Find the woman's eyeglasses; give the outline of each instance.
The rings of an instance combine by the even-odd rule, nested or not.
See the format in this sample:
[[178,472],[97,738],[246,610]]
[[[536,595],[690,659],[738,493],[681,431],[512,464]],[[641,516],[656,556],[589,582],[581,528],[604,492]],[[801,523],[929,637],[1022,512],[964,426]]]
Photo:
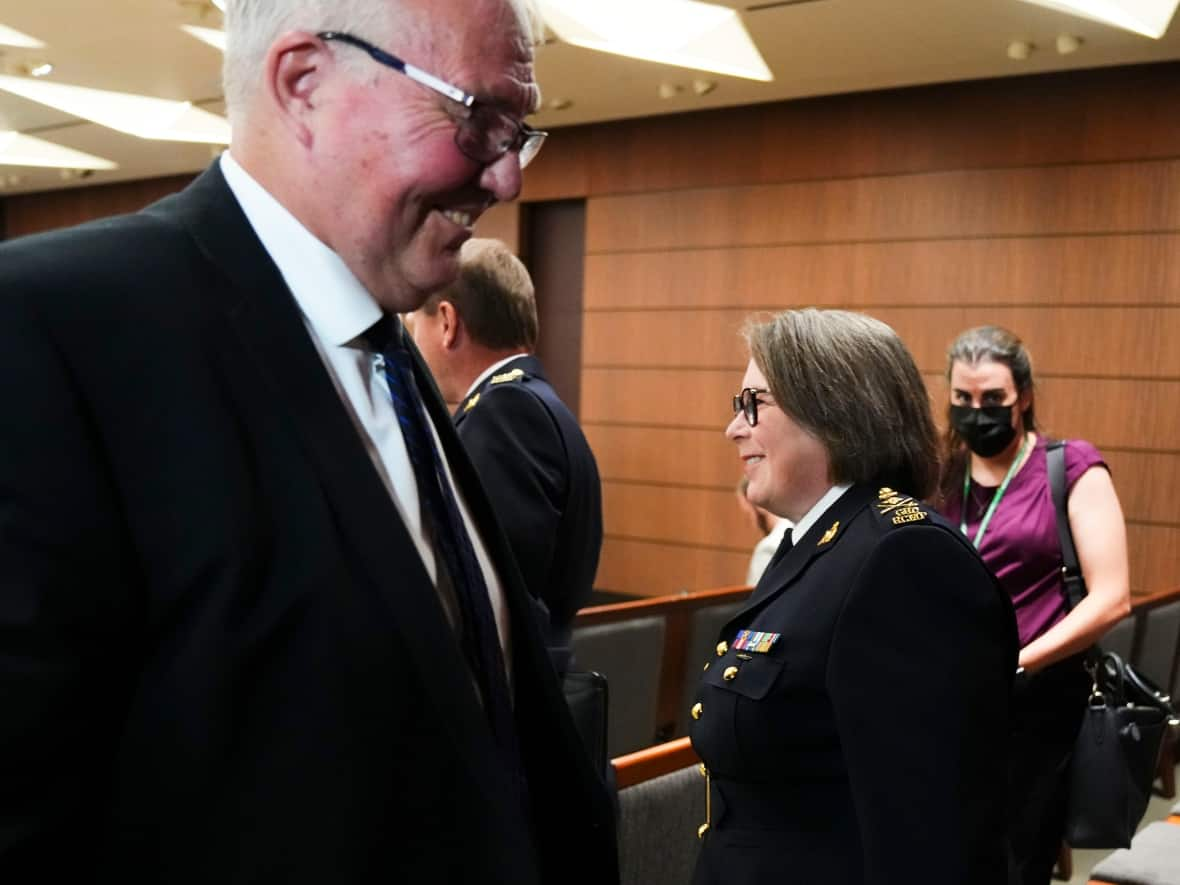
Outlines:
[[732,398],[733,411],[735,415],[742,412],[749,426],[753,427],[757,425],[758,419],[758,405],[770,404],[757,398],[759,394],[768,394],[770,390],[763,388],[745,388]]

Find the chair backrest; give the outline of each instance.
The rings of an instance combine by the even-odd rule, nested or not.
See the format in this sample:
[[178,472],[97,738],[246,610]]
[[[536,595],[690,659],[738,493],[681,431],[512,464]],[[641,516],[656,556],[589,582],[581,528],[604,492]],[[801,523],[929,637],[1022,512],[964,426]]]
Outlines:
[[655,743],[658,694],[664,648],[665,619],[658,615],[630,620],[587,626],[575,626],[572,639],[575,665],[580,670],[596,671],[606,677],[608,686],[607,750],[612,758]]
[[1143,623],[1142,638],[1135,663],[1149,678],[1166,691],[1170,691],[1174,696],[1178,644],[1180,644],[1180,599],[1166,604],[1150,608],[1142,612]]
[[1138,620],[1137,614],[1132,613],[1118,622],[1105,633],[1099,642],[1103,650],[1116,652],[1125,661],[1132,661],[1136,627]]
[[[705,819],[705,783],[697,764],[683,766],[685,760],[695,758],[687,740],[668,743],[634,755],[631,760],[617,760],[620,784],[628,784],[619,790],[620,815],[618,831],[621,885],[683,885],[690,880],[699,850],[698,829]],[[633,783],[636,776],[646,778]],[[668,766],[678,766],[668,772]]]
[[686,653],[685,677],[673,737],[679,737],[688,734],[689,712],[693,698],[697,690],[704,662],[713,658],[719,632],[723,625],[745,605],[745,600],[701,608],[693,612],[690,619],[689,634]]

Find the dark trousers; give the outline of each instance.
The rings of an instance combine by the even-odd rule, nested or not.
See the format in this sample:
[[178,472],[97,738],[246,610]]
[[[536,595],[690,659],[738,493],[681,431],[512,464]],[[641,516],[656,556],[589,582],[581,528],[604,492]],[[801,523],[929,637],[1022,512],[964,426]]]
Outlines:
[[1087,700],[1091,682],[1083,666],[1084,655],[1079,655],[1045,668],[1016,691],[1013,701],[1013,719],[1009,769],[1009,885],[1047,885],[1050,881],[1064,830],[1068,782],[1068,766]]

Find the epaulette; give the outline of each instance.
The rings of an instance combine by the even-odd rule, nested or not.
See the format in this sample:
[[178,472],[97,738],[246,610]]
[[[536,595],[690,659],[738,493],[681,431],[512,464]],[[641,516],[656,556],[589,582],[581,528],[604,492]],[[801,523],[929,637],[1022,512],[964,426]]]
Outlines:
[[525,373],[521,368],[516,368],[502,374],[494,375],[490,380],[489,384],[500,384],[519,380],[525,377]]
[[878,514],[884,519],[889,519],[893,525],[898,526],[925,520],[929,517],[929,513],[921,503],[909,496],[886,487],[879,490],[878,497],[876,504]]

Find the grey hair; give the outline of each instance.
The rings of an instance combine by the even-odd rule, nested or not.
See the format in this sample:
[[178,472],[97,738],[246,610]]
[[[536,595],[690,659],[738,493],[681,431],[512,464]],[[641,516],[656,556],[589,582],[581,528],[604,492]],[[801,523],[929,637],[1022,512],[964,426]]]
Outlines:
[[[319,32],[329,30],[346,31],[395,52],[398,48],[395,33],[399,25],[409,21],[403,13],[415,14],[405,2],[374,0],[227,0],[225,13],[226,47],[223,64],[223,86],[228,114],[232,123],[244,113],[261,79],[267,53],[279,35],[292,31]],[[514,13],[530,45],[537,45],[543,36],[543,26],[536,0],[504,0],[508,11]],[[375,77],[378,69],[360,52],[342,54],[343,64],[357,77],[367,70]]]
[[428,298],[422,309],[427,315],[434,315],[442,299],[451,302],[473,339],[482,346],[497,350],[520,348],[534,350],[538,334],[538,319],[533,283],[525,266],[500,240],[475,238],[464,243],[460,252],[460,275],[454,284]]
[[911,354],[891,327],[866,315],[846,311],[810,309],[781,312],[765,322],[751,321],[744,331],[754,361],[765,377],[775,401],[787,414],[823,444],[830,458],[833,482],[865,483],[890,487],[924,499],[934,491],[938,477],[938,443],[927,390]]

